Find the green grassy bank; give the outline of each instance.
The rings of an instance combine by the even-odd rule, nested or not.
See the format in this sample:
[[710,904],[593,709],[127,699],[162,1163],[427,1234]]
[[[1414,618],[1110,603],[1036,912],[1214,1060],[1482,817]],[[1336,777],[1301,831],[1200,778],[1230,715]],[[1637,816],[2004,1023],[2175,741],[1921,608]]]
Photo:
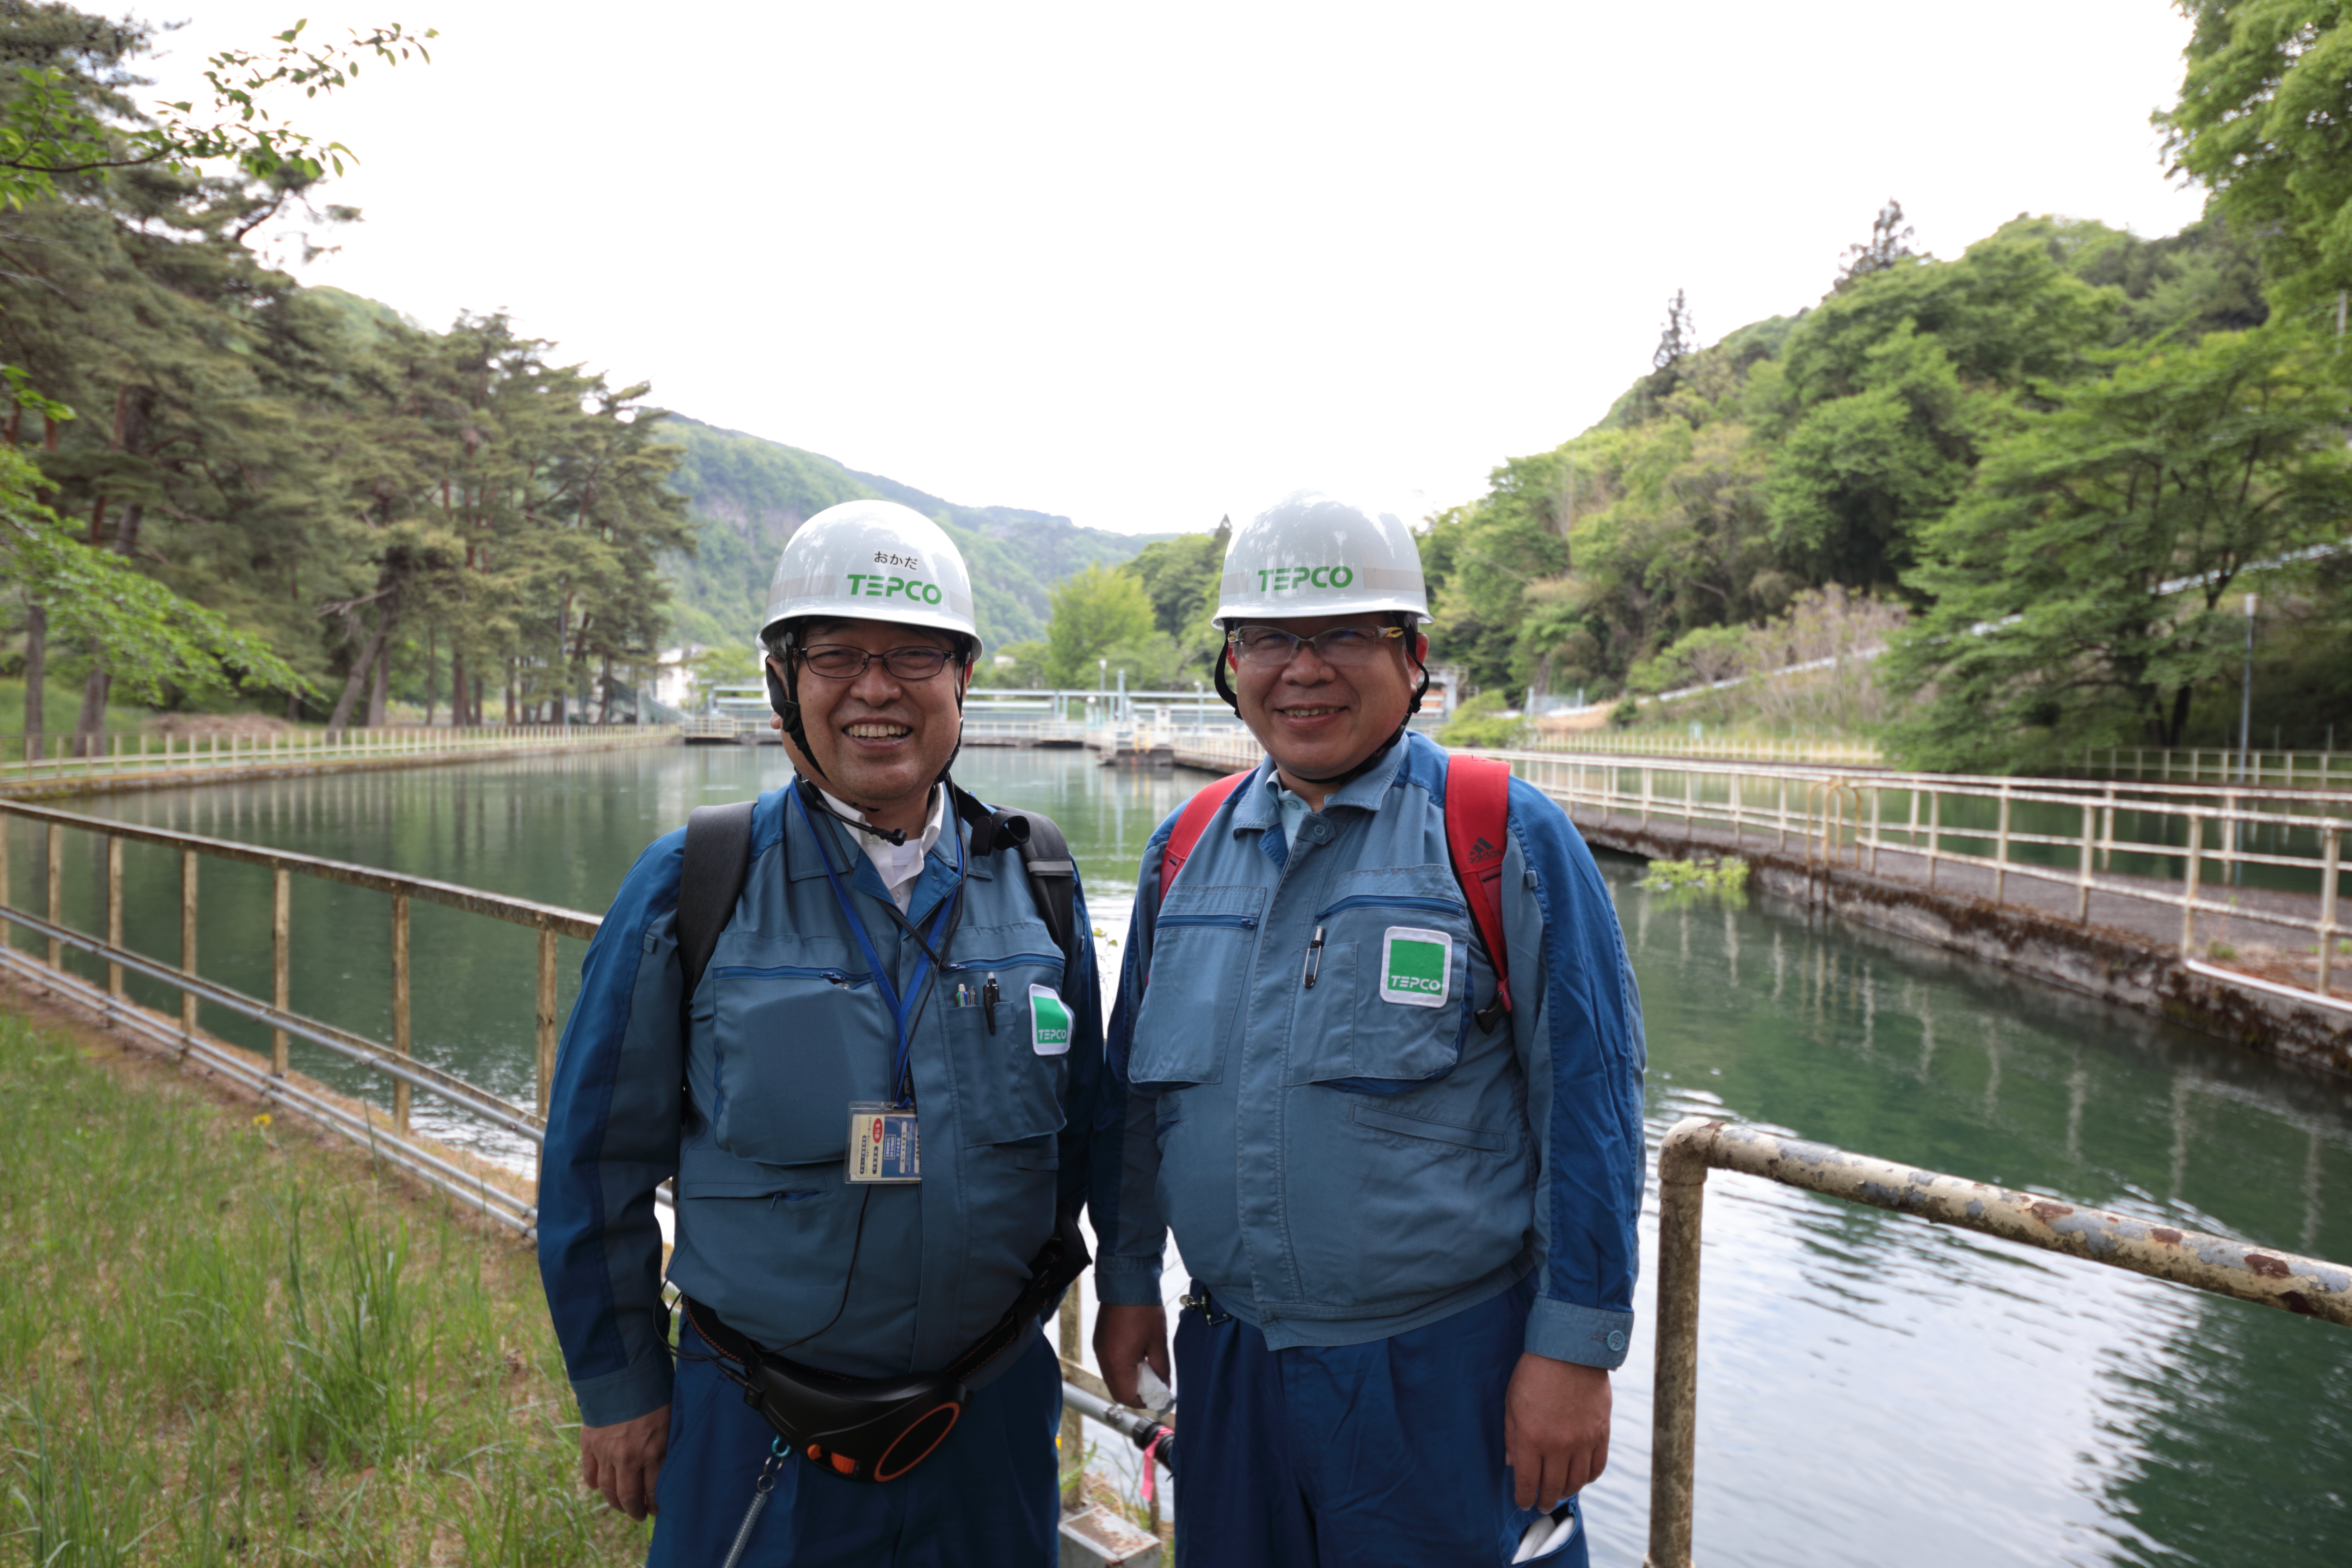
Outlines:
[[646,1531],[593,1504],[578,1485],[574,1415],[528,1252],[379,1177],[363,1152],[322,1144],[307,1129],[211,1098],[163,1065],[124,1058],[95,1037],[36,1030],[19,1016],[0,1016],[0,1564],[78,1568],[133,1564],[509,1565],[640,1563]]

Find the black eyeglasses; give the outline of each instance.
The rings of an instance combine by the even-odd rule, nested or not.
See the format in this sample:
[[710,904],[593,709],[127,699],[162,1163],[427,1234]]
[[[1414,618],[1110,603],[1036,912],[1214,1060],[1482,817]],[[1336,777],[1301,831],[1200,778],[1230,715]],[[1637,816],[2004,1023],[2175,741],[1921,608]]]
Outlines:
[[938,676],[954,656],[950,651],[929,646],[913,646],[893,648],[877,655],[849,645],[817,645],[802,650],[803,666],[814,674],[829,679],[848,680],[861,677],[875,660],[879,659],[891,676],[904,681],[924,681]]
[[1361,667],[1372,661],[1387,642],[1404,637],[1404,628],[1394,626],[1376,627],[1337,626],[1306,637],[1276,626],[1257,626],[1237,628],[1226,639],[1241,662],[1260,667],[1279,667],[1291,661],[1304,646],[1311,647],[1320,659],[1338,668]]

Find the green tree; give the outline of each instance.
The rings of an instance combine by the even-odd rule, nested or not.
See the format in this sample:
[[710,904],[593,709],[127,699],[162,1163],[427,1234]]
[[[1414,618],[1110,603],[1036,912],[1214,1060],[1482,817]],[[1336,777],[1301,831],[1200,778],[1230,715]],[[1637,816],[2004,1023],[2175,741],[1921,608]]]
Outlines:
[[2278,322],[2252,333],[2211,335],[2192,348],[2166,347],[2120,365],[2111,378],[2078,384],[2045,411],[2030,413],[1990,451],[1968,495],[1921,536],[1922,561],[1907,580],[1934,607],[1895,641],[1880,672],[1894,691],[1916,698],[1890,732],[1896,750],[1915,765],[1996,770],[2052,764],[2065,750],[2108,743],[2178,744],[2196,690],[2228,671],[2239,656],[2242,624],[2224,602],[2243,572],[2315,542],[2335,541],[2352,509],[2352,465],[2340,434],[2352,411],[2325,345]]
[[2352,288],[2352,0],[2181,0],[2194,24],[2179,103],[2154,119],[2167,131],[2168,150],[2179,167],[2204,182],[2236,231],[2257,238],[2279,303],[2296,308],[2336,305],[2338,294]]
[[1116,648],[1124,648],[1129,656],[1155,632],[1152,605],[1137,577],[1122,571],[1092,565],[1060,583],[1051,593],[1052,615],[1047,635],[1046,673],[1049,685],[1064,688],[1089,687],[1098,683],[1102,671],[1098,662]]

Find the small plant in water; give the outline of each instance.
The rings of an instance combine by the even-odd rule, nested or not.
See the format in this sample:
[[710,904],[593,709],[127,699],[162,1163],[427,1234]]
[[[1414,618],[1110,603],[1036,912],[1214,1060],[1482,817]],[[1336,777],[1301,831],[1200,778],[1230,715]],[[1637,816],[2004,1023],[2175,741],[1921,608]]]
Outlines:
[[1654,860],[1650,862],[1640,886],[1662,892],[1714,891],[1732,895],[1743,894],[1750,868],[1744,859],[1703,857],[1689,860]]

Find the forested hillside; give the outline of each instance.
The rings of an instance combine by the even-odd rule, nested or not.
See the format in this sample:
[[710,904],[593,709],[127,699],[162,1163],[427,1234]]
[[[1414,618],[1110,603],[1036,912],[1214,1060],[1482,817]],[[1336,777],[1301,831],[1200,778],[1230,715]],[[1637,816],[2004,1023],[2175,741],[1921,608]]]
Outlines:
[[716,646],[745,641],[756,628],[778,553],[793,528],[818,510],[845,500],[873,496],[903,503],[942,524],[971,566],[981,633],[991,648],[1043,636],[1054,584],[1091,565],[1124,562],[1159,535],[1127,535],[1078,526],[1064,517],[1005,507],[977,508],[951,503],[887,478],[849,469],[832,459],[765,439],[673,416],[662,422],[663,438],[677,442],[684,453],[672,483],[687,499],[695,524],[696,551],[667,557],[663,566],[677,586],[676,635],[687,641]]
[[[667,627],[667,591],[656,561],[691,543],[683,501],[669,485],[677,450],[656,441],[644,386],[616,387],[515,333],[504,316],[467,317],[436,332],[336,289],[302,289],[246,243],[264,222],[293,216],[323,234],[357,215],[313,203],[325,168],[269,119],[277,142],[156,122],[142,106],[134,64],[150,45],[150,28],[54,5],[0,7],[0,105],[11,140],[0,192],[16,208],[0,239],[0,351],[13,391],[0,475],[14,669],[26,682],[25,728],[38,731],[51,685],[81,690],[79,734],[97,734],[118,679],[167,705],[226,698],[331,720],[380,719],[394,692],[467,720],[562,719],[595,677],[641,668]],[[333,89],[352,50],[302,41],[299,27],[235,70],[254,91]]]

